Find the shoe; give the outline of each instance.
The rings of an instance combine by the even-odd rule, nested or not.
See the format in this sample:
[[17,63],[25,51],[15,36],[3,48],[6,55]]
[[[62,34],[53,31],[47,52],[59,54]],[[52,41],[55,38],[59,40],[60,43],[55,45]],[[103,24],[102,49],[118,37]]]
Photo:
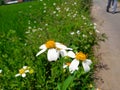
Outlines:
[[109,12],[108,8],[107,10],[106,8],[106,12]]
[[113,11],[112,14],[115,14],[117,12]]

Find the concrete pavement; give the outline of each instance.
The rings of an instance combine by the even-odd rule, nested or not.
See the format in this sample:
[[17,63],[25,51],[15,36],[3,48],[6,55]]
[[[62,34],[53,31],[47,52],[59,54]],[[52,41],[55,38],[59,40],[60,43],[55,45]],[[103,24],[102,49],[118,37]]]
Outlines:
[[97,87],[101,88],[101,90],[120,90],[120,7],[119,5],[117,11],[119,12],[115,14],[109,13],[107,13],[106,10],[107,0],[93,0],[93,5],[91,13],[94,19],[94,22],[97,23],[97,27],[100,32],[105,33],[106,33],[106,34],[108,38],[109,39],[104,42],[101,42],[100,45],[101,46],[99,52],[100,54],[101,52],[101,62],[102,62],[108,66],[109,70],[104,70],[104,69],[99,72],[98,75],[103,79],[104,83],[101,83],[97,82]]

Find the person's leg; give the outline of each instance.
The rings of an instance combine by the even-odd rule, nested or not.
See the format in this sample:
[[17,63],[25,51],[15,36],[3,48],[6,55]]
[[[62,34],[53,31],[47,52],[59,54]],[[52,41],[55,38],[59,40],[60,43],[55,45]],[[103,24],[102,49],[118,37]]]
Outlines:
[[112,2],[112,7],[114,4],[114,0],[110,1]]
[[113,12],[111,13],[115,13],[117,8],[117,0],[114,0],[113,8]]
[[108,2],[107,6],[106,11],[109,12],[109,9],[111,5],[111,1],[113,0],[108,0]]

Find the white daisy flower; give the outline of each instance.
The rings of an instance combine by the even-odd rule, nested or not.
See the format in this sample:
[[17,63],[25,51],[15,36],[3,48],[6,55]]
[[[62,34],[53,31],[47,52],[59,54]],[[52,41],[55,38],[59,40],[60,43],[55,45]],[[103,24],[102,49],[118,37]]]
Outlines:
[[48,61],[55,61],[59,58],[59,54],[60,55],[62,50],[71,50],[73,49],[69,48],[66,46],[58,42],[55,42],[52,40],[49,41],[39,47],[39,49],[43,49],[37,53],[36,56],[38,56],[42,53],[46,51],[48,49],[47,55]]
[[84,38],[88,36],[84,34],[82,35]]
[[28,29],[32,29],[31,25],[30,27],[29,25]]
[[74,14],[73,17],[74,18],[78,15],[76,14]]
[[55,12],[57,11],[53,11],[53,14],[57,13]]
[[22,66],[24,67],[20,69],[18,74],[15,75],[15,77],[22,76],[22,77],[26,77],[26,73],[29,72],[28,67],[26,66]]
[[71,52],[73,51],[69,51],[72,53],[67,55],[70,57],[75,59],[71,62],[71,63],[69,67],[69,71],[72,73],[76,70],[78,70],[78,68],[80,61],[82,61],[82,65],[85,72],[88,72],[90,70],[90,66],[92,63],[92,61],[88,59],[86,59],[86,55],[85,54],[81,52],[75,54]]
[[46,13],[46,10],[44,10],[43,13]]
[[78,31],[75,33],[80,34],[80,30],[76,30]]
[[2,70],[0,70],[0,73],[2,73]]
[[75,5],[78,3],[74,2],[74,6]]
[[66,8],[67,13],[69,10],[69,8]]
[[100,31],[96,29],[95,31],[98,33],[100,33]]
[[38,28],[38,30],[42,31],[43,29],[42,28]]
[[46,26],[48,26],[47,22],[45,25]]
[[56,4],[57,3],[53,3],[54,7]]
[[57,7],[56,10],[60,11],[60,7]]
[[82,17],[84,21],[86,19],[86,17],[82,15],[81,17]]
[[74,35],[76,33],[74,32],[70,32],[71,35]]
[[98,26],[96,25],[98,24],[94,23],[93,22],[94,26]]

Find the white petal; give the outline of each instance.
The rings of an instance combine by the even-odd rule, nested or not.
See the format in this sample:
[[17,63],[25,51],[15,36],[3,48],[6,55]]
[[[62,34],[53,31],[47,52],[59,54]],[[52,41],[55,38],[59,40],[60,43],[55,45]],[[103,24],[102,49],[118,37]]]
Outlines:
[[65,50],[60,50],[60,55],[63,57],[67,56],[67,51]]
[[88,64],[89,65],[93,64],[92,63],[92,61],[88,59],[87,58],[84,62]]
[[66,46],[58,42],[55,43],[57,48],[68,50],[72,50],[73,49],[69,48]]
[[76,33],[79,34],[80,34],[80,33],[79,29]]
[[69,71],[72,73],[76,70],[78,70],[79,62],[78,60],[74,59],[71,63],[69,67]]
[[82,64],[85,72],[88,72],[90,69],[89,65],[84,61],[83,60]]
[[57,48],[65,49],[68,48],[64,45],[58,42],[55,43]]
[[66,48],[66,50],[74,50],[71,48]]
[[75,58],[75,55],[73,51],[68,51],[68,52],[65,50],[60,50],[60,53],[62,57],[67,56],[73,58]]
[[25,73],[29,72],[29,70],[25,70]]
[[2,70],[0,70],[0,73],[2,73]]
[[67,55],[72,58],[75,58],[75,53],[72,51],[68,51],[68,54]]
[[49,49],[47,55],[48,61],[56,61],[57,60],[59,56],[59,52],[55,49]]
[[23,66],[23,69],[27,69],[27,66]]
[[69,65],[63,64],[63,68],[67,68],[68,66]]
[[21,75],[22,74],[16,74],[15,77],[17,77]]
[[76,33],[72,32],[69,34],[73,35]]
[[24,73],[23,72],[22,77],[26,77],[26,74]]
[[36,56],[36,57],[47,50],[48,49],[43,49],[37,53]]
[[44,44],[40,46],[39,49],[47,49],[46,45]]

